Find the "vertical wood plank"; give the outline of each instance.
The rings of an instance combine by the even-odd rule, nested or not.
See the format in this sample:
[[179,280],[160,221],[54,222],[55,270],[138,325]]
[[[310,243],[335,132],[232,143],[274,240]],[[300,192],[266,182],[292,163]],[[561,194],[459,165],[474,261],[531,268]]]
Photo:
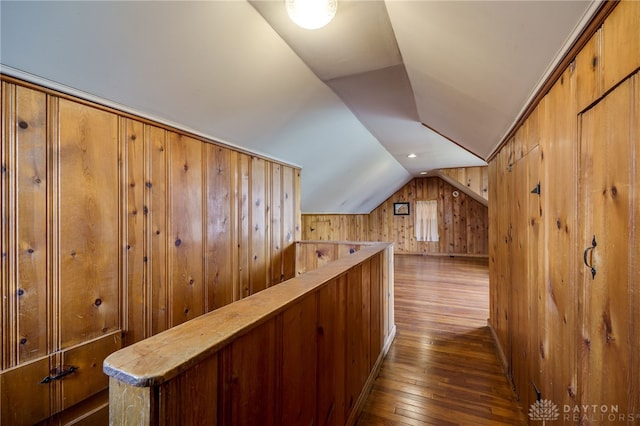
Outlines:
[[513,176],[514,180],[513,193],[515,207],[513,213],[511,224],[513,228],[513,238],[512,253],[513,263],[517,267],[512,269],[511,279],[513,300],[512,329],[513,334],[512,349],[512,363],[513,381],[515,385],[515,390],[523,404],[528,405],[531,388],[529,381],[528,370],[530,351],[529,328],[530,324],[529,311],[529,297],[528,286],[532,285],[527,280],[527,270],[528,224],[527,217],[530,192],[528,188],[528,157],[517,160],[513,165]]
[[378,255],[376,258],[371,260],[370,265],[370,272],[369,293],[370,299],[369,303],[370,319],[369,323],[370,345],[370,360],[369,371],[373,368],[378,356],[382,349],[384,342],[384,338],[382,328],[382,292],[383,290],[381,285],[382,281],[382,271],[381,269],[382,255]]
[[[630,194],[634,194],[632,198],[632,212],[630,226],[631,232],[629,238],[629,253],[640,253],[640,198],[639,194],[640,190],[640,167],[638,163],[640,159],[640,76],[636,73],[633,83],[635,89],[633,95],[634,103],[632,107],[632,125],[630,131],[630,137],[632,142],[630,163],[632,171]],[[640,257],[636,255],[630,258],[629,273],[629,311],[631,316],[629,336],[637,336],[640,332],[640,322],[632,319],[640,318]],[[632,339],[630,350],[631,358],[629,368],[629,377],[640,377],[640,339]],[[636,413],[640,408],[640,383],[633,381],[628,386],[628,411]]]
[[235,173],[231,165],[230,150],[213,145],[208,145],[206,149],[206,157],[208,173],[207,194],[208,212],[207,219],[207,253],[206,260],[208,267],[207,285],[209,289],[208,296],[208,310],[216,309],[234,301],[234,282],[232,254],[238,248],[233,246],[234,236],[232,213],[236,210],[232,208],[235,201],[231,183]]
[[14,144],[15,129],[11,124],[14,120],[15,109],[14,105],[15,99],[13,86],[4,82],[0,82],[0,100],[2,107],[0,114],[0,136],[3,140],[0,149],[0,224],[0,322],[3,332],[0,338],[0,369],[8,368],[9,358],[11,336],[9,321],[9,283],[10,275],[9,270],[10,266],[9,233],[9,214],[11,210],[10,183],[12,164],[10,164],[11,150]]
[[575,270],[580,253],[576,252],[578,221],[577,196],[573,195],[577,193],[577,167],[575,85],[575,75],[568,69],[546,97],[544,114],[541,118],[541,158],[543,169],[540,179],[542,188],[544,237],[547,254],[544,258],[544,275],[541,279],[544,284],[542,298],[539,308],[539,314],[544,316],[544,322],[539,329],[539,341],[536,346],[541,360],[540,367],[545,395],[554,396],[556,404],[571,405],[578,403],[577,394],[576,348],[578,331],[577,319],[580,302],[578,298]]
[[239,291],[240,289],[239,298],[243,298],[250,295],[250,277],[251,265],[250,256],[252,252],[250,226],[251,220],[250,216],[252,211],[250,207],[250,185],[251,181],[250,172],[250,156],[239,152],[238,157],[238,249]]
[[154,397],[152,388],[144,387],[137,387],[125,384],[113,378],[109,378],[109,412],[110,424],[147,426],[157,424],[158,420],[151,415],[155,412],[154,408],[158,403]]
[[[230,364],[223,367],[223,383],[226,390],[223,395],[223,404],[229,407],[228,417],[223,420],[224,424],[253,425],[251,424],[272,425],[279,424],[275,417],[276,393],[276,355],[278,351],[276,344],[276,319],[265,323],[233,342],[228,349],[228,355],[223,359]],[[262,348],[259,352],[254,348]]]
[[171,316],[170,325],[174,326],[200,315],[204,312],[203,287],[203,250],[202,231],[203,227],[202,184],[202,145],[199,141],[170,132],[169,136],[170,152],[170,214],[169,260],[171,264],[171,274],[170,278]]
[[299,198],[297,198],[299,182],[299,172],[295,169],[291,167],[283,167],[282,171],[283,177],[283,245],[285,246],[284,261],[284,278],[288,279],[295,276],[295,253],[293,249],[293,243],[299,240],[298,236],[300,231],[296,227],[296,222],[300,220],[298,215],[298,211]]
[[143,123],[129,119],[121,119],[121,127],[124,131],[123,142],[125,149],[124,166],[126,170],[126,197],[123,201],[125,205],[126,219],[125,225],[126,251],[126,307],[125,344],[131,344],[147,337],[146,299],[145,272],[146,247],[144,233],[148,209],[144,201],[145,156],[144,149],[145,136]]
[[347,367],[346,382],[346,409],[345,418],[347,418],[349,413],[355,404],[367,376],[363,377],[363,363],[369,364],[368,349],[369,335],[364,333],[365,329],[365,324],[368,324],[368,319],[364,319],[363,298],[363,266],[360,265],[349,271],[347,275],[347,325],[346,329],[347,337],[347,357],[346,363]]
[[317,425],[343,425],[345,421],[346,406],[345,402],[346,346],[347,342],[346,329],[341,325],[345,323],[346,313],[346,295],[347,277],[343,275],[319,290],[317,295],[318,307],[318,365],[323,367],[328,373],[318,375],[317,407]]
[[632,0],[626,0],[620,2],[606,19],[602,27],[603,73],[604,86],[605,91],[609,89],[640,67],[640,31],[638,31],[638,22],[640,22],[640,3]]
[[269,277],[269,267],[270,263],[268,245],[268,240],[269,232],[267,218],[267,213],[270,208],[270,201],[267,194],[267,186],[270,184],[267,165],[265,160],[257,157],[251,157],[250,162],[251,171],[250,188],[250,245],[251,249],[250,256],[249,294],[254,294],[266,288]]
[[[540,343],[539,333],[541,320],[539,313],[538,305],[543,298],[544,284],[540,278],[544,272],[543,264],[544,254],[542,240],[542,209],[541,196],[530,192],[540,182],[541,166],[541,158],[539,145],[535,145],[526,156],[527,164],[527,189],[529,189],[529,196],[527,202],[526,222],[528,243],[526,247],[526,256],[527,262],[528,302],[529,334],[528,377],[529,383],[534,383],[537,389],[541,389],[540,358]],[[529,394],[529,398],[523,405],[527,407],[536,402],[535,387]],[[530,125],[538,124],[530,121]],[[536,324],[532,328],[531,324]]]
[[102,335],[119,328],[119,234],[119,218],[118,209],[113,207],[119,205],[118,149],[118,121],[115,115],[70,101],[61,99],[59,103],[59,145],[55,147],[60,157],[58,194],[59,198],[59,245],[60,289],[59,328],[62,347],[67,347]]
[[269,214],[271,226],[270,227],[270,248],[271,252],[270,256],[271,260],[270,271],[271,271],[270,286],[284,281],[284,262],[283,254],[285,246],[283,235],[283,212],[284,206],[283,193],[282,170],[283,166],[275,162],[271,166],[271,184],[270,188],[271,200],[271,206]]
[[46,97],[43,93],[17,86],[15,90],[16,100],[16,117],[10,125],[15,126],[15,165],[16,201],[15,222],[17,261],[17,279],[15,287],[11,286],[8,296],[12,299],[17,299],[15,306],[17,315],[16,332],[12,345],[18,349],[17,363],[22,363],[48,354],[48,333],[47,320],[48,298],[47,253],[47,190],[48,186],[47,151],[47,132]]
[[168,165],[166,131],[157,127],[145,125],[146,154],[148,167],[146,179],[144,183],[145,191],[145,201],[148,208],[147,244],[148,268],[148,311],[150,328],[149,333],[152,335],[169,328],[168,279],[169,274],[167,250],[168,246],[169,229],[167,221],[168,191]]
[[580,112],[602,95],[604,86],[603,77],[603,72],[602,41],[602,29],[599,29],[591,38],[582,50],[577,55],[575,61],[575,84],[577,85],[576,96],[577,108]]
[[317,355],[317,301],[315,295],[311,295],[287,309],[283,314],[282,375],[282,424],[314,424],[316,419],[317,377],[318,366]]
[[159,408],[162,424],[180,426],[214,425],[218,423],[218,356],[214,355],[199,363],[170,381],[159,386]]

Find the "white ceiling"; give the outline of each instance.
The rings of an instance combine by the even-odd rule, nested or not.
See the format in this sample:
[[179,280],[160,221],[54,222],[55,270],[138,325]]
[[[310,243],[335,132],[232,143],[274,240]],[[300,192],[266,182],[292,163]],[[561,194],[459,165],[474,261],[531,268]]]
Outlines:
[[[482,165],[518,117],[541,82],[598,5],[589,1],[339,1],[337,16],[327,27],[312,31],[298,28],[287,18],[283,1],[238,1],[14,2],[0,1],[0,60],[2,72],[77,94],[302,167],[302,212],[368,213],[412,177],[441,168]],[[418,158],[406,158],[412,151]]]

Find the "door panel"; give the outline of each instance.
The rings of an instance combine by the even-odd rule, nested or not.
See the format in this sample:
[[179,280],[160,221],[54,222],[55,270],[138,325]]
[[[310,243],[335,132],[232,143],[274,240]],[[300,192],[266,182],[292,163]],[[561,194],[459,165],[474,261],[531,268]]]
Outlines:
[[109,383],[108,378],[103,372],[102,368],[104,359],[110,354],[118,350],[122,347],[121,332],[118,331],[107,336],[63,352],[62,361],[63,367],[74,366],[78,368],[74,373],[61,380],[62,386],[63,410],[107,388]]
[[119,263],[118,154],[118,118],[113,114],[65,100],[59,100],[59,144],[58,148],[59,164],[59,275],[60,331],[61,349],[104,335],[119,328]]
[[42,379],[50,375],[50,367],[49,356],[38,360],[0,373],[0,387],[1,391],[0,412],[0,424],[17,426],[24,425],[31,425],[50,416],[50,400],[52,389],[52,384],[41,384]]
[[[581,268],[584,283],[583,296],[584,303],[582,339],[579,354],[582,366],[582,404],[619,405],[620,412],[628,413],[628,401],[634,401],[638,396],[629,370],[633,356],[632,341],[637,340],[631,333],[633,321],[633,307],[630,296],[634,294],[633,286],[637,284],[637,272],[631,270],[630,255],[634,251],[633,230],[633,200],[635,192],[632,175],[636,150],[633,134],[638,132],[638,123],[633,123],[632,116],[633,87],[634,79],[630,78],[581,117],[581,144],[582,220],[584,255],[585,263],[593,266],[596,275],[592,277],[591,268],[585,265]],[[595,247],[591,248],[594,237],[596,242]]]

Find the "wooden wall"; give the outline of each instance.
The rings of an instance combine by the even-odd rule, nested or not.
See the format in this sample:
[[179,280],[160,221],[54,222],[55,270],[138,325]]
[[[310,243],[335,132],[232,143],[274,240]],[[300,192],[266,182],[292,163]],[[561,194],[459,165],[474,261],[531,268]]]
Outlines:
[[450,179],[450,183],[455,184],[456,183],[465,188],[473,194],[478,196],[482,200],[488,200],[488,189],[489,185],[488,170],[488,166],[479,166],[477,167],[467,167],[440,169],[437,174],[445,179],[445,180]]
[[[490,162],[490,276],[491,324],[501,348],[509,375],[525,410],[539,398],[552,401],[560,410],[559,424],[625,424],[636,422],[640,404],[640,346],[638,335],[640,324],[640,234],[637,223],[640,212],[640,192],[638,170],[640,159],[640,80],[637,73],[640,63],[640,2],[624,1],[619,3],[562,74],[525,122]],[[612,416],[601,417],[603,409],[611,412],[613,406],[619,411]],[[540,195],[530,192],[540,183]],[[592,276],[591,265],[597,273]]]
[[[2,161],[0,242],[2,249],[0,316],[2,331],[0,355],[1,424],[33,424],[107,388],[107,378],[101,372],[102,359],[109,353],[294,276],[293,241],[300,239],[300,176],[297,168],[239,151],[141,119],[2,76]],[[54,369],[61,371],[72,365],[80,367],[73,374],[45,385],[38,383]]]
[[301,268],[309,272],[275,287],[184,324],[113,354],[105,362],[105,370],[111,378],[110,415],[113,424],[152,425],[161,423],[187,425],[353,425],[395,334],[393,299],[393,249],[391,245],[377,243],[316,270],[314,258],[302,258]]
[[363,241],[371,241],[369,233],[370,214],[302,214],[302,239],[316,241],[350,241],[354,242]]
[[[415,178],[395,193],[368,215],[303,215],[302,239],[318,240],[385,241],[394,243],[395,253],[415,254],[488,255],[488,208],[437,177]],[[434,200],[438,200],[439,242],[416,242],[413,209],[417,200]],[[409,202],[411,206],[411,214],[407,216],[394,216],[393,211],[394,202]],[[453,196],[454,191],[458,191],[458,197]]]

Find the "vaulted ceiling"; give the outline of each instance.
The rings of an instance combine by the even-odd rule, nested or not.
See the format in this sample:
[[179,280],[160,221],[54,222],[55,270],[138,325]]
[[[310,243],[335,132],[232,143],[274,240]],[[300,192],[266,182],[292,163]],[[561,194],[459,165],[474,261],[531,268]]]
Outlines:
[[324,28],[311,31],[297,27],[287,17],[283,1],[240,1],[12,2],[0,1],[0,60],[2,72],[115,106],[195,133],[302,167],[302,212],[368,213],[414,176],[442,168],[482,165],[517,119],[550,71],[598,7],[598,1],[361,1],[339,0],[336,18]]

